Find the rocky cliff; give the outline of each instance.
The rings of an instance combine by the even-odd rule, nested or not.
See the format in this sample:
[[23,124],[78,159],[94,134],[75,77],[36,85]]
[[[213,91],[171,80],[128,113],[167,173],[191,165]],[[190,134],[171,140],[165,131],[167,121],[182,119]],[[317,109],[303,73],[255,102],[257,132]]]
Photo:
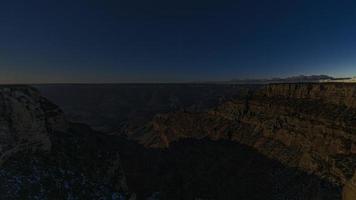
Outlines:
[[64,119],[62,111],[56,106],[41,96],[36,89],[26,86],[0,86],[0,199],[105,199],[122,199],[130,196],[134,199],[128,192],[126,181],[118,152],[107,145],[110,139],[95,132],[86,126],[69,123]]
[[316,100],[341,106],[346,106],[350,108],[356,108],[356,88],[355,84],[349,83],[325,83],[321,84],[274,84],[268,85],[265,89],[261,91],[263,95],[270,98],[277,97],[290,98],[303,99]]
[[356,85],[336,83],[332,84],[318,84],[279,84],[269,85],[259,91],[251,93],[243,98],[238,98],[204,112],[175,112],[157,115],[144,129],[137,130],[141,136],[140,142],[149,147],[169,147],[172,142],[185,138],[209,138],[213,140],[227,139],[253,147],[266,156],[280,161],[288,166],[296,167],[325,179],[333,183],[344,186],[344,199],[355,199],[355,187],[356,151]]
[[46,151],[50,151],[51,147],[50,134],[55,131],[66,131],[67,126],[62,113],[59,109],[44,98],[34,89],[26,86],[13,86],[9,87],[3,86],[0,89],[0,164],[13,154],[20,151],[33,151],[37,150]]

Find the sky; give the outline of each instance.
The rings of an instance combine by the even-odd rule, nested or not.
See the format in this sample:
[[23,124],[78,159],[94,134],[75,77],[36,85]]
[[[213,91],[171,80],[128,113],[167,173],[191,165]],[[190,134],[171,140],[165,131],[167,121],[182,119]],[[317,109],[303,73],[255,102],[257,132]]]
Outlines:
[[157,82],[216,81],[243,78],[256,78],[283,77],[297,75],[325,74],[339,76],[356,76],[356,0],[221,0],[217,1],[203,0],[73,0],[1,0],[0,5],[0,83],[52,83]]

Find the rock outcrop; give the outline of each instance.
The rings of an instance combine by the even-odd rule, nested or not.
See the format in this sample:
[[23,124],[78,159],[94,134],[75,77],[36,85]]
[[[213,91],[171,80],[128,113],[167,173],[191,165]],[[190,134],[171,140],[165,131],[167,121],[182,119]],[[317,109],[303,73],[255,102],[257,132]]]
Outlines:
[[36,89],[26,86],[0,86],[0,199],[109,199],[134,199],[134,195],[129,194],[126,179],[118,152],[109,146],[110,139],[84,125],[74,124],[66,121],[62,111],[56,106],[40,95]]
[[227,139],[253,147],[263,154],[279,161],[289,166],[299,168],[323,178],[335,184],[344,185],[344,199],[354,199],[355,191],[354,179],[356,166],[356,84],[333,83],[323,84],[304,84],[280,84],[268,85],[263,89],[252,93],[244,98],[239,98],[216,107],[205,112],[176,112],[157,115],[143,130],[139,130],[142,135],[140,142],[149,147],[169,147],[172,142],[185,138],[209,138],[213,140]]
[[66,122],[61,111],[55,106],[44,98],[33,88],[25,86],[13,86],[9,87],[3,85],[0,89],[0,164],[13,154],[19,151],[37,151],[35,150],[47,151],[51,150],[50,134],[55,131],[66,131],[67,127]]

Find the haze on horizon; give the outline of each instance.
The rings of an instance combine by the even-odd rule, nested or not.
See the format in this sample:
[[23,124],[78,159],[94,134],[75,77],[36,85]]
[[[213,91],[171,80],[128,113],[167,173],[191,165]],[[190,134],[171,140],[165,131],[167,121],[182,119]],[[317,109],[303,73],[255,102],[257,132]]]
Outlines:
[[17,0],[5,0],[0,2],[0,83],[62,83],[147,82],[221,81],[242,78],[261,78],[282,77],[298,75],[324,74],[339,77],[350,77],[356,75],[356,2],[349,0],[311,0],[290,1],[276,0],[264,1],[260,0],[212,1],[192,0],[168,1],[158,0],[148,1],[140,0],[132,1],[110,0],[103,1],[85,0],[72,1],[40,0],[35,1]]

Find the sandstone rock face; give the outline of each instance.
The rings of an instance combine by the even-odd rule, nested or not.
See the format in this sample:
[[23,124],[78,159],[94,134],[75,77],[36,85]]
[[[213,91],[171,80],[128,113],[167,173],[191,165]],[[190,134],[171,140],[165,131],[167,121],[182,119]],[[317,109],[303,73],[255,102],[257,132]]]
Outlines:
[[324,84],[280,84],[270,85],[244,98],[240,98],[223,104],[206,112],[176,112],[157,115],[145,128],[146,132],[140,141],[148,147],[168,147],[171,142],[185,138],[202,138],[207,137],[214,140],[227,139],[251,146],[260,152],[289,166],[300,168],[310,173],[315,174],[336,184],[345,186],[344,199],[354,199],[355,186],[352,182],[356,167],[356,84]]
[[54,131],[66,131],[66,123],[60,110],[55,106],[39,95],[39,93],[33,88],[25,86],[2,86],[0,89],[0,164],[13,154],[19,151],[33,151],[37,150],[50,151],[51,147],[51,143],[49,137],[50,133]]

